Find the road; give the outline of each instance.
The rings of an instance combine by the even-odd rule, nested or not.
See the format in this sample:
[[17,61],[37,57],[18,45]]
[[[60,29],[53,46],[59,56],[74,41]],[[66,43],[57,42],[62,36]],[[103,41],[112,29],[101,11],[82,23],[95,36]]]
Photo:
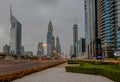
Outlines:
[[32,74],[24,77],[20,79],[15,80],[12,82],[114,82],[106,78],[101,76],[91,75],[86,74],[72,73],[66,72],[64,66],[67,64],[63,64],[61,65],[56,67],[50,68],[46,70]]
[[39,61],[41,60],[35,61],[31,61],[21,60],[23,61],[19,60],[21,61],[18,60],[16,61],[0,61],[0,75],[5,75],[3,74],[11,73],[21,70],[29,68],[35,68],[33,67],[43,66],[54,62],[54,60],[49,60]]

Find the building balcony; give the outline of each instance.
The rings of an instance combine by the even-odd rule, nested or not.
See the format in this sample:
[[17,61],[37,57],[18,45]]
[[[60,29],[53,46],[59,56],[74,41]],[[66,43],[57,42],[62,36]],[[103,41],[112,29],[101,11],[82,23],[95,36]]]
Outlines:
[[105,38],[105,34],[100,36],[102,37],[100,38]]
[[100,29],[101,33],[104,33],[105,31],[105,29]]
[[115,27],[111,27],[111,32],[115,32]]
[[102,30],[104,26],[105,28],[105,22],[103,23],[98,24],[100,25],[100,26]]
[[116,37],[111,35],[111,39],[113,39],[114,41],[115,38]]

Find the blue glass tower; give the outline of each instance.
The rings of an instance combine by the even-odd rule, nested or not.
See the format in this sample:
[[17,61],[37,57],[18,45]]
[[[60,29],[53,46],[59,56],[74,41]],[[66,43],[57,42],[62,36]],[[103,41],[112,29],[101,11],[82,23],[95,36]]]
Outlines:
[[97,5],[98,11],[98,27],[100,28],[101,42],[102,40],[103,53],[106,47],[107,48],[106,50],[107,52],[107,56],[105,57],[109,57],[109,51],[110,53],[112,52],[119,51],[120,49],[120,34],[119,29],[120,31],[119,26],[120,28],[120,1],[118,0],[97,0],[97,3],[98,7]]
[[117,38],[116,51],[120,51],[120,0],[116,0],[115,6],[116,12],[115,10],[116,16],[115,17],[116,21],[115,22],[115,26],[118,28],[116,30],[117,34]]
[[97,3],[96,5],[97,1],[95,0],[84,0],[85,8],[85,36],[86,50],[86,54],[87,54],[89,59],[92,59],[94,56],[95,52],[94,48],[95,44],[94,42],[97,37],[98,37],[98,33],[97,20]]
[[105,19],[104,17],[105,21],[105,39],[107,44],[110,45],[112,44],[111,39],[111,22],[110,18],[111,20],[110,7],[110,0],[105,0]]
[[47,55],[50,59],[52,56],[52,52],[53,40],[53,29],[52,22],[50,20],[48,27],[47,40]]

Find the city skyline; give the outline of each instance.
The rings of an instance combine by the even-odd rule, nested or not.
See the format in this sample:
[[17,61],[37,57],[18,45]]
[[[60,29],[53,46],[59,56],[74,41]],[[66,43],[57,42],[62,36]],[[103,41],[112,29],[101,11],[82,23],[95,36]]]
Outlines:
[[[69,53],[69,49],[72,43],[72,38],[65,38],[72,36],[72,25],[76,22],[77,25],[78,23],[79,31],[79,37],[84,37],[84,0],[83,1],[81,0],[61,0],[62,1],[56,0],[50,0],[52,1],[47,0],[43,1],[44,0],[39,1],[35,0],[30,0],[28,3],[27,0],[16,0],[18,1],[13,0],[9,1],[11,0],[3,1],[5,0],[0,0],[1,3],[0,4],[2,6],[0,9],[1,14],[0,15],[0,52],[2,51],[2,47],[7,43],[9,43],[10,30],[9,15],[9,7],[11,3],[13,9],[13,13],[16,17],[22,23],[23,35],[23,45],[24,45],[26,50],[29,50],[34,52],[35,54],[37,50],[36,46],[39,41],[42,41],[46,43],[47,24],[48,24],[49,20],[52,20],[54,27],[54,34],[59,36],[61,44],[62,50],[63,51],[68,54]],[[80,21],[81,20],[83,21]],[[70,42],[67,42],[68,41]]]

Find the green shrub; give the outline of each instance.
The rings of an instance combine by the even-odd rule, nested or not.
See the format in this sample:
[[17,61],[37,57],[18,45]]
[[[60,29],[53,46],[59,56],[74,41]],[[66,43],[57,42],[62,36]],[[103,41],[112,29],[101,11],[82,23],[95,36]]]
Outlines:
[[68,64],[79,64],[80,61],[78,60],[68,60],[68,62],[67,60]]
[[95,65],[120,65],[120,63],[116,62],[112,62],[108,61],[110,62],[104,61],[81,61],[79,62],[89,63]]
[[119,70],[120,69],[120,65],[112,65],[111,67],[114,69],[118,69]]
[[110,58],[114,58],[114,52],[108,52],[108,57]]
[[82,67],[84,66],[84,63],[82,62],[79,63],[81,68]]

